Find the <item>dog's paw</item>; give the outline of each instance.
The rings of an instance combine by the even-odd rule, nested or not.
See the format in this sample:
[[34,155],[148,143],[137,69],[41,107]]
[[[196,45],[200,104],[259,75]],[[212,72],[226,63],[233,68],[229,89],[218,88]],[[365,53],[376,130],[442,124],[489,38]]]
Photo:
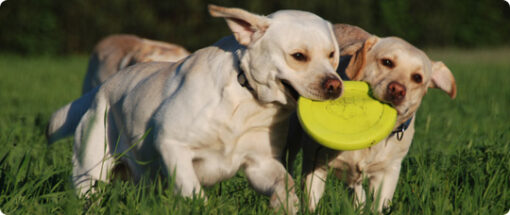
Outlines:
[[299,200],[297,196],[293,193],[288,193],[286,201],[282,199],[281,199],[276,195],[272,195],[270,202],[270,206],[277,212],[284,210],[284,214],[291,214],[293,215],[298,213],[299,208]]

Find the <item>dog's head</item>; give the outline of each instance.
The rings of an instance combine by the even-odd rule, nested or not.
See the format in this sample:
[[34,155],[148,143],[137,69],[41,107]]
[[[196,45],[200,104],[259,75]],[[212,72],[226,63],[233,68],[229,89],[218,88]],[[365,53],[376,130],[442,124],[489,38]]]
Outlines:
[[311,99],[318,100],[333,99],[339,97],[342,91],[342,83],[335,71],[338,65],[339,49],[330,23],[311,13],[289,10],[279,11],[267,16],[261,16],[236,8],[226,8],[210,5],[209,10],[213,16],[225,18],[238,43],[243,46],[240,66],[244,71],[249,84],[253,87],[259,100],[263,102],[278,102],[282,104],[295,104],[298,95]]
[[456,97],[456,85],[454,77],[448,68],[441,62],[437,62],[431,61],[425,53],[400,38],[393,37],[381,38],[374,36],[368,36],[368,38],[359,44],[353,44],[345,48],[346,52],[341,54],[352,55],[351,60],[346,69],[346,75],[353,80],[359,80],[368,82],[372,88],[373,96],[379,100],[390,104],[397,109],[400,123],[406,120],[416,112],[424,96],[429,88],[437,88],[442,90],[448,94],[452,99]]

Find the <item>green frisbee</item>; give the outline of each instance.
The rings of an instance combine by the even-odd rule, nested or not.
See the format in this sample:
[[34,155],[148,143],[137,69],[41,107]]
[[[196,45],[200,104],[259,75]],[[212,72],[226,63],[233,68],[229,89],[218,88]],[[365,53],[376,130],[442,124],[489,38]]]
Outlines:
[[342,96],[336,100],[316,101],[300,97],[298,101],[298,115],[302,126],[307,133],[319,143],[329,148],[339,150],[356,150],[369,147],[377,143],[387,137],[392,131],[395,125],[397,116],[397,112],[394,108],[371,97],[369,91],[370,89],[367,83],[359,81],[343,81],[344,91]]

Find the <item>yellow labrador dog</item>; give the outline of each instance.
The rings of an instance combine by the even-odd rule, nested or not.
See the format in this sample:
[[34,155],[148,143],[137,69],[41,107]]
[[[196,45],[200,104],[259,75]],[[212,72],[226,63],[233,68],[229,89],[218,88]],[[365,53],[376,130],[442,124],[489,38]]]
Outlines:
[[107,79],[119,71],[131,65],[138,63],[145,62],[160,61],[175,62],[189,55],[189,52],[181,46],[164,42],[150,40],[131,35],[119,34],[121,35],[112,35],[105,38],[96,45],[90,59],[86,76],[83,84],[82,93],[85,94],[102,83]]
[[109,172],[116,166],[115,159],[119,153],[126,153],[120,159],[123,164],[128,166],[133,178],[137,181],[143,174],[156,175],[161,168],[163,175],[175,177],[175,190],[183,196],[202,195],[201,188],[232,177],[239,169],[243,169],[250,183],[257,191],[271,196],[271,207],[283,207],[291,213],[296,213],[298,200],[293,191],[293,181],[279,160],[285,143],[289,116],[296,108],[296,100],[299,95],[316,100],[335,99],[342,94],[342,82],[336,72],[339,60],[339,49],[330,23],[311,13],[291,10],[278,11],[268,16],[261,16],[236,8],[226,8],[210,5],[209,10],[213,17],[224,17],[233,34],[210,46],[197,51],[188,57],[176,63],[157,62],[137,64],[118,73],[97,88],[59,110],[52,117],[47,131],[52,141],[75,132],[73,163],[73,183],[80,193],[85,193],[96,180],[108,181]]
[[444,91],[453,99],[456,95],[456,86],[454,78],[449,69],[441,62],[430,61],[425,53],[399,38],[395,37],[380,38],[372,35],[357,27],[338,23],[334,28],[342,53],[339,72],[343,78],[368,82],[373,92],[373,96],[380,101],[391,104],[398,112],[397,122],[393,132],[385,139],[370,148],[352,151],[337,151],[322,147],[314,141],[302,131],[296,119],[291,123],[289,139],[291,164],[299,148],[303,146],[303,172],[305,176],[309,210],[314,211],[323,194],[328,168],[333,168],[337,177],[347,183],[355,192],[356,204],[364,203],[366,195],[362,187],[362,182],[364,178],[368,179],[371,191],[380,193],[380,201],[377,207],[379,211],[390,202],[393,196],[398,179],[402,161],[409,149],[414,133],[415,114],[424,96],[429,88],[438,88]]

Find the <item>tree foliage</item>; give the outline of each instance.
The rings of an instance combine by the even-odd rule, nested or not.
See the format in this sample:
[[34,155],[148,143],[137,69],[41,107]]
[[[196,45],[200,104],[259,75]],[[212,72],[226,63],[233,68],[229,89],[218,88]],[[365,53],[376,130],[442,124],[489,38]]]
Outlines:
[[33,54],[47,53],[52,54],[88,53],[101,38],[113,33],[129,33],[149,38],[181,44],[192,51],[210,44],[229,33],[223,19],[211,18],[207,11],[207,4],[211,3],[225,6],[240,7],[259,14],[268,14],[279,9],[297,9],[313,12],[334,23],[346,23],[357,25],[374,34],[381,36],[399,36],[418,46],[452,46],[471,47],[508,45],[510,36],[510,6],[502,0],[474,0],[454,1],[432,0],[423,1],[407,0],[322,0],[318,1],[302,0],[252,0],[248,1],[220,0],[207,1],[199,0],[176,1],[172,0],[161,1],[153,0],[7,0],[0,8],[0,51]]

